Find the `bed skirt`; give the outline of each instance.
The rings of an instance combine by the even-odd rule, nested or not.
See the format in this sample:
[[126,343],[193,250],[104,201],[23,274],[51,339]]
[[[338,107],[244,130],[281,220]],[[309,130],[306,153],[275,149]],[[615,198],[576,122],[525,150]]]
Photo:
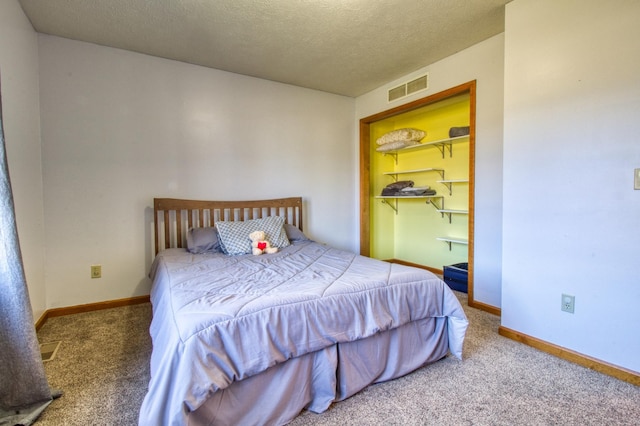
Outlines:
[[[338,344],[295,358],[274,366],[259,374],[234,383],[227,388],[217,392],[195,411],[187,415],[189,426],[210,425],[282,425],[292,421],[303,409],[322,414],[333,402],[344,400],[371,384],[391,380],[407,374],[424,365],[439,360],[448,354],[447,317],[437,317],[416,321],[362,340]],[[295,387],[281,385],[283,383],[296,383]]]

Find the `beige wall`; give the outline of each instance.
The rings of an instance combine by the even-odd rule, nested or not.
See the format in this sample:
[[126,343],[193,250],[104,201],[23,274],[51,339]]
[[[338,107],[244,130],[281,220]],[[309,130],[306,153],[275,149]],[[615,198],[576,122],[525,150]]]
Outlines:
[[[354,247],[356,191],[355,193],[353,99],[101,46],[39,34],[40,88],[46,243],[47,307],[67,306],[149,294],[148,273],[152,257],[151,207],[153,197],[204,199],[251,199],[299,196],[305,197],[306,230],[311,237],[349,250]],[[90,279],[91,264],[102,264],[102,279]]]
[[[640,2],[628,0],[605,2],[597,0],[517,0],[507,5],[505,40],[505,107],[502,326],[583,354],[635,371],[640,373],[640,340],[637,327],[640,322],[640,296],[638,251],[640,231],[640,191],[633,189],[633,170],[640,167],[640,119]],[[562,293],[575,296],[575,313],[571,314],[560,311]]]

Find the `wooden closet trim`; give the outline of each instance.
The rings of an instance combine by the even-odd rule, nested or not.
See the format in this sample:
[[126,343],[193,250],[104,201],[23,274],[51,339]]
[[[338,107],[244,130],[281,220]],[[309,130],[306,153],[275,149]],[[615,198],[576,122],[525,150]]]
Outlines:
[[360,254],[370,257],[370,160],[370,125],[375,122],[433,104],[451,97],[467,93],[470,97],[470,114],[469,155],[469,204],[468,227],[468,261],[469,265],[468,286],[468,305],[483,309],[484,304],[475,304],[473,286],[473,271],[475,199],[475,141],[476,119],[476,81],[474,80],[428,96],[364,118],[360,119],[360,209]]

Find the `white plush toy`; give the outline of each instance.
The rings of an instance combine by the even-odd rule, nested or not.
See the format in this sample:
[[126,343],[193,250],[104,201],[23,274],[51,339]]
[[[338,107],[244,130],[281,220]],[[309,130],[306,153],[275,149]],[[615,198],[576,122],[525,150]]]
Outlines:
[[259,255],[265,253],[269,254],[276,253],[279,249],[275,247],[271,247],[270,243],[266,239],[266,235],[264,231],[253,231],[255,232],[250,233],[249,237],[251,241],[252,251],[253,255]]

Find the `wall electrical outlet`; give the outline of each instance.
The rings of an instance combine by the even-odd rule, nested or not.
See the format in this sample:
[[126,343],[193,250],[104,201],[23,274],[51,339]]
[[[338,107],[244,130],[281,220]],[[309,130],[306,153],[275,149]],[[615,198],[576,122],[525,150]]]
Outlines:
[[571,313],[573,314],[574,313],[575,303],[575,296],[572,295],[562,294],[561,303],[561,310],[565,312]]
[[101,265],[92,265],[91,268],[91,277],[92,279],[97,278],[101,278]]

